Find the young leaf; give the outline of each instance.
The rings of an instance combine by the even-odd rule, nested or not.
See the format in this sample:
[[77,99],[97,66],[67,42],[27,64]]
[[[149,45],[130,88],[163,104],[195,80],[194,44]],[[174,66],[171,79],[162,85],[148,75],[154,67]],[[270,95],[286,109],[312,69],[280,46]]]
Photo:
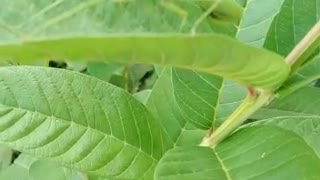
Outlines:
[[144,106],[123,90],[95,78],[78,73],[64,70],[36,67],[18,66],[20,67],[0,67],[0,141],[15,149],[32,154],[36,156],[49,158],[65,166],[97,174],[105,177],[126,178],[140,178],[146,175],[152,176],[154,166],[166,151],[174,145],[163,132],[160,124],[151,115]]
[[277,127],[261,126],[246,128],[239,131],[213,149],[205,147],[181,147],[175,148],[167,152],[161,160],[156,168],[155,177],[156,180],[171,180],[181,179],[190,180],[197,179],[204,180],[209,178],[222,180],[239,179],[273,179],[277,180],[286,179],[296,180],[307,179],[313,179],[320,176],[319,167],[320,169],[320,163],[318,158],[312,149],[305,143],[303,139],[292,132]]

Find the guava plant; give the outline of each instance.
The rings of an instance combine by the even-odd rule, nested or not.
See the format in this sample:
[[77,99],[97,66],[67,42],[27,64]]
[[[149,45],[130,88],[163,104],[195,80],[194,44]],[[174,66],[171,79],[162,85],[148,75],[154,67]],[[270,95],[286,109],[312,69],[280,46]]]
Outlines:
[[[171,180],[188,179],[237,180],[288,179],[293,180],[310,179],[320,179],[320,143],[319,139],[320,115],[319,105],[320,91],[318,82],[320,65],[319,47],[320,37],[320,0],[150,0],[146,1],[132,0],[62,0],[26,1],[0,0],[0,59],[2,63],[0,70],[0,129],[1,179],[20,179],[89,180],[120,179]],[[18,158],[12,159],[13,151],[16,156],[21,152]],[[71,63],[73,68],[67,68]]]

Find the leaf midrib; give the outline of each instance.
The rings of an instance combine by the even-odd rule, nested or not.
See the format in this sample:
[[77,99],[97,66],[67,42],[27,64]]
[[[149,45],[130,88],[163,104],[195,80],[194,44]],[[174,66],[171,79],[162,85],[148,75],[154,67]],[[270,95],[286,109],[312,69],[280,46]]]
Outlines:
[[[66,124],[70,124],[68,125],[69,127],[72,122],[73,123],[77,125],[86,128],[84,129],[89,129],[89,128],[95,132],[100,133],[105,137],[108,136],[115,139],[120,141],[123,142],[124,145],[128,145],[132,147],[137,150],[137,151],[142,153],[149,157],[156,162],[160,161],[151,155],[147,153],[140,148],[138,148],[129,142],[127,142],[123,140],[118,138],[118,137],[110,135],[111,134],[106,134],[106,133],[96,129],[92,128],[88,126],[85,126],[81,124],[77,123],[73,121],[69,121],[65,119],[58,117],[48,115],[38,111],[32,111],[24,108],[11,106],[1,103],[1,105],[6,106],[4,107],[11,108],[17,110],[21,110],[27,112],[33,113],[37,113],[46,117],[52,117],[52,118],[68,123]],[[50,118],[46,118],[45,122],[47,119],[51,119]],[[15,122],[14,124],[10,127],[14,126]],[[28,133],[27,137],[29,135]]]
[[215,156],[216,156],[219,163],[220,163],[221,167],[224,172],[226,176],[227,180],[232,180],[232,179],[228,170],[226,166],[225,166],[223,161],[215,150],[213,149],[212,151],[214,155]]

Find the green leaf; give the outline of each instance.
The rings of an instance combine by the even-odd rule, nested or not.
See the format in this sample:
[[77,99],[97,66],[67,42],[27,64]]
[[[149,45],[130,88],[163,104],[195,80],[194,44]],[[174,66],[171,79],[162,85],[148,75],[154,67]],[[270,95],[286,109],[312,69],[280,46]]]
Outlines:
[[[287,76],[289,72],[288,66],[282,61],[282,57],[264,50],[244,45],[229,38],[216,35],[184,35],[170,34],[174,32],[189,32],[194,23],[204,11],[192,2],[178,1],[173,4],[175,8],[166,7],[167,2],[150,1],[146,2],[134,1],[125,2],[94,0],[84,1],[77,0],[71,1],[57,1],[53,3],[49,1],[40,3],[35,0],[16,3],[4,1],[0,9],[0,21],[3,27],[0,32],[0,60],[9,59],[24,62],[30,62],[40,59],[61,59],[90,61],[99,60],[130,63],[153,64],[165,64],[202,71],[232,79],[249,86],[271,89],[277,87]],[[212,32],[210,25],[206,20],[197,30],[201,32]],[[188,18],[183,14],[189,10],[194,13],[188,14]],[[167,34],[153,35],[160,32]],[[16,9],[25,9],[20,12]]]
[[44,179],[49,180],[81,180],[79,175],[77,172],[73,172],[72,170],[60,167],[56,164],[46,160],[38,160],[32,164],[29,170],[30,175],[33,179],[34,180],[42,180]]
[[24,168],[20,166],[14,164],[9,167],[4,171],[0,172],[0,179],[7,180],[5,179],[16,180],[33,180],[30,176],[27,169]]
[[243,10],[239,4],[238,4],[233,0],[222,0],[224,1],[218,0],[198,0],[200,5],[206,9],[209,9],[213,4],[217,3],[212,13],[215,19],[233,22],[234,24],[238,24],[239,20],[240,21],[242,13]]
[[200,179],[224,180],[237,179],[271,179],[276,180],[289,179],[293,180],[310,179],[314,179],[320,176],[319,167],[320,169],[320,161],[314,152],[304,141],[304,140],[292,132],[277,127],[261,126],[257,126],[243,129],[239,131],[225,141],[220,144],[214,149],[205,147],[180,147],[172,149],[166,153],[157,166],[155,176],[155,180],[170,180],[183,179],[187,180]]
[[117,64],[110,64],[98,62],[89,62],[87,66],[87,74],[98,78],[107,82],[111,79],[112,75],[121,69],[121,65]]
[[320,9],[319,0],[285,0],[285,1],[279,13],[273,22],[267,37],[266,42],[264,47],[280,54],[284,56],[288,55],[289,53],[295,46],[306,34],[320,18],[319,7]]
[[176,145],[179,146],[194,146],[199,145],[204,137],[207,133],[207,131],[203,130],[198,128],[192,124],[187,122],[184,126],[181,131],[181,133],[178,139],[177,140]]
[[49,68],[20,66],[0,68],[0,116],[1,120],[0,127],[0,141],[18,150],[32,154],[36,156],[49,158],[65,166],[76,169],[94,173],[101,176],[132,179],[152,176],[154,166],[166,151],[172,147],[172,143],[163,132],[159,122],[154,119],[144,106],[123,90],[92,77],[74,72]]
[[240,6],[245,7],[247,2],[247,0],[235,0]]
[[11,164],[13,152],[11,148],[10,148],[5,145],[0,145],[0,172],[10,166]]
[[14,162],[14,166],[18,166],[25,169],[28,173],[29,178],[34,180],[41,179],[68,180],[85,180],[81,178],[81,174],[79,172],[62,167],[55,163],[49,160],[43,160],[45,159],[40,160],[34,157],[24,153],[23,153],[18,156],[18,157]]
[[[239,82],[246,85],[259,88],[272,89],[280,85],[287,77],[289,73],[289,66],[284,62],[282,57],[262,49],[255,48],[238,42],[230,38],[218,35],[201,35],[197,36],[183,35],[150,35],[148,36],[120,36],[92,37],[74,37],[51,40],[26,41],[15,44],[0,45],[0,59],[23,59],[27,60],[40,59],[50,56],[56,59],[91,60],[103,58],[125,63],[158,64],[165,64],[192,69],[225,77]],[[85,50],[95,46],[95,53]]]
[[114,85],[123,89],[127,89],[127,78],[121,75],[115,74],[113,76],[112,74],[110,81],[109,79],[109,83],[113,84]]
[[153,65],[136,64],[131,66],[128,69],[128,86],[129,92],[135,93],[136,92],[140,92],[138,91],[144,90],[145,87],[142,86],[144,86],[146,82],[145,82],[153,73],[154,69]]
[[[263,46],[265,40],[269,29],[274,18],[277,14],[284,0],[274,0],[270,1],[258,0],[250,0],[245,3],[243,2],[241,3],[246,5],[245,6],[242,19],[238,29],[237,35],[237,39],[244,43],[254,46],[259,48]],[[217,113],[216,117],[217,125],[220,125],[241,103],[247,95],[245,88],[233,82],[225,81],[223,87],[220,91],[219,103],[217,107]]]
[[219,102],[216,107],[217,111],[216,116],[216,127],[220,126],[224,121],[224,120],[228,118],[231,113],[240,105],[245,98],[247,94],[246,89],[242,86],[236,83],[228,81],[224,81],[223,87],[220,89]]
[[14,160],[14,164],[18,165],[28,170],[29,170],[32,164],[39,160],[40,159],[36,158],[35,157],[25,153],[22,153]]
[[146,104],[150,95],[152,91],[153,90],[145,90],[138,92],[132,95],[137,99],[137,100],[144,104]]
[[292,75],[288,78],[288,79],[277,92],[277,96],[282,97],[286,96],[307,85],[320,78],[320,71],[319,73],[320,65],[320,55],[318,55],[311,61],[299,69]]
[[20,180],[22,179],[25,180],[32,180],[32,178],[29,173],[29,168],[37,159],[23,153],[21,153],[11,166],[6,169],[5,170],[0,172],[0,179]]
[[201,129],[208,129],[215,125],[215,120],[216,106],[218,102],[219,93],[222,83],[222,79],[219,77],[204,73],[199,73],[199,72],[173,68],[172,71],[172,83],[174,95],[177,105],[181,112],[185,117],[187,122],[191,123],[197,127]]
[[252,126],[267,125],[280,127],[287,130],[291,131],[295,133],[304,139],[309,146],[313,148],[319,158],[320,156],[320,146],[319,141],[320,135],[319,131],[320,127],[320,116],[303,116],[299,115],[301,116],[291,116],[277,117],[264,120],[252,123],[253,124],[248,124],[248,126]]
[[248,0],[243,15],[237,35],[237,39],[248,44],[258,47],[262,47],[266,38],[269,29],[274,18],[279,12],[284,0],[267,0],[269,1],[261,0]]
[[319,88],[311,87],[304,87],[288,96],[281,98],[277,98],[271,103],[267,106],[262,108],[254,114],[251,118],[256,119],[263,119],[281,116],[320,116],[319,105],[320,107],[320,101],[318,101],[318,100],[320,96],[320,90]]
[[[187,119],[181,111],[175,97],[174,90],[175,92],[172,82],[172,76],[173,68],[169,67],[165,67],[160,74],[158,80],[154,86],[146,104],[146,106],[152,113],[155,117],[159,119],[162,125],[172,141],[176,143],[176,145],[181,145],[200,144],[201,141],[206,131],[200,130],[196,130],[193,126],[193,128],[187,123]],[[184,139],[189,139],[186,144]]]
[[[36,37],[41,38],[47,37],[89,35],[90,34],[99,36],[106,33],[116,33],[169,32],[180,32],[189,33],[194,23],[203,12],[202,8],[193,2],[187,2],[184,0],[178,0],[173,2],[169,1],[133,1],[111,0],[110,1],[96,0],[80,1],[82,0],[64,1],[44,1],[40,2],[33,0],[27,2],[11,2],[3,0],[2,2],[0,18],[1,26],[1,40],[9,42],[24,37],[32,38]],[[211,26],[207,21],[203,21],[198,28],[198,32],[211,32]],[[24,11],[19,11],[19,9],[24,9]]]

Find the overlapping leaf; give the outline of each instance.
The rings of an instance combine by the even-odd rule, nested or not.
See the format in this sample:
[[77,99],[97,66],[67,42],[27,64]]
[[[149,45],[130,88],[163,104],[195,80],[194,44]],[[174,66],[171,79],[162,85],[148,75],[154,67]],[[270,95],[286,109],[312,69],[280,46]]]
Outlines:
[[[172,67],[166,67],[162,71],[158,80],[148,98],[146,105],[151,112],[159,119],[162,125],[169,136],[176,145],[186,145],[185,141],[180,139],[189,139],[189,144],[200,144],[202,138],[205,133],[205,131],[193,129],[188,128],[187,118],[181,111],[175,99],[174,89],[172,83]],[[183,137],[187,136],[187,138]]]
[[47,68],[33,67],[25,67],[6,67],[0,68],[0,116],[1,120],[0,127],[0,141],[14,148],[37,156],[50,158],[66,166],[98,174],[102,176],[133,179],[145,176],[151,177],[153,168],[164,152],[172,146],[172,142],[162,130],[160,125],[146,109],[143,105],[122,90],[97,79],[77,73]]
[[[152,36],[148,35],[134,36],[130,35],[124,36],[106,36],[114,32],[118,33],[153,32],[176,32],[182,28],[180,24],[184,22],[177,12],[158,2],[151,1],[147,3],[138,1],[130,2],[121,2],[94,0],[86,1],[73,0],[69,1],[42,2],[32,1],[15,3],[7,0],[3,0],[1,8],[0,19],[2,23],[0,38],[0,59],[27,60],[32,61],[45,58],[80,60],[94,60],[105,59],[133,63],[168,64],[207,72],[234,79],[250,86],[257,86],[261,88],[271,88],[283,81],[288,73],[288,67],[282,64],[280,56],[238,44],[230,39],[214,36],[188,36],[176,35]],[[179,3],[174,5],[181,5],[183,10],[193,7],[190,22],[194,22],[202,12],[201,8],[196,6],[192,3]],[[203,31],[211,28],[208,23],[202,23]],[[186,29],[191,29],[192,23],[181,24]],[[173,14],[178,14],[176,18],[172,18]],[[247,64],[254,64],[253,67]],[[164,11],[169,13],[160,13]],[[17,10],[24,9],[24,11]]]

